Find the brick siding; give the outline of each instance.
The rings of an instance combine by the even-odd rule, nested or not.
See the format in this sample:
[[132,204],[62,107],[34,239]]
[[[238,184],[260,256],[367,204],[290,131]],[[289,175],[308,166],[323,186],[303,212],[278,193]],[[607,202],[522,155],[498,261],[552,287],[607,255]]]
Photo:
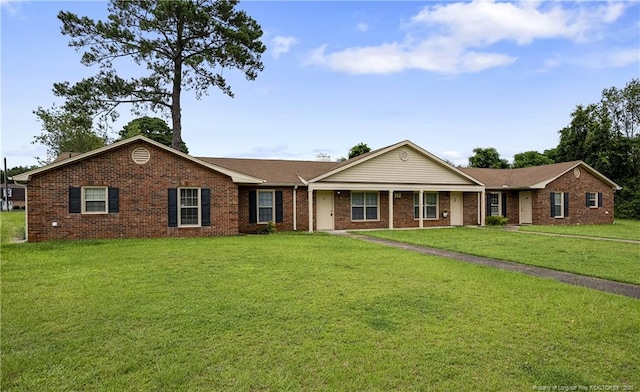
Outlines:
[[[609,224],[614,222],[614,193],[610,186],[582,168],[580,177],[576,178],[571,170],[547,185],[546,189],[533,192],[533,224],[539,225],[568,224]],[[569,213],[567,217],[557,218],[550,216],[550,192],[569,192]],[[586,207],[586,192],[598,192],[603,194],[603,200],[602,207],[596,208]]]
[[[228,176],[216,172],[147,143],[136,142],[98,154],[84,160],[34,175],[28,185],[28,239],[33,242],[51,240],[97,238],[184,237],[234,235],[238,234],[238,189]],[[211,189],[211,226],[190,228],[168,227],[168,188],[199,187]],[[73,187],[92,186],[119,187],[119,213],[99,214],[69,213],[69,186]],[[136,147],[144,147],[150,151],[151,157],[147,163],[140,165],[132,161],[131,154]],[[57,228],[51,225],[57,221]]]

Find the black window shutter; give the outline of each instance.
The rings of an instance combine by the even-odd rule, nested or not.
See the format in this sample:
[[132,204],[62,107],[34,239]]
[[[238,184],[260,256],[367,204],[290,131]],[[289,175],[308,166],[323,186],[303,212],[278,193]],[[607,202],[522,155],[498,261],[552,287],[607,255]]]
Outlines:
[[586,206],[587,208],[590,207],[590,194],[588,191],[586,194]]
[[550,194],[550,215],[551,217],[555,217],[554,210],[554,204],[555,200],[554,196],[555,194],[556,193],[552,192]]
[[210,189],[206,188],[201,188],[201,226],[211,226],[211,222],[210,215],[211,211],[210,204]]
[[169,188],[168,191],[168,227],[177,227],[178,225],[177,197],[177,188]]
[[119,188],[110,188],[112,187],[108,188],[108,212],[111,213],[119,213]]
[[283,209],[283,192],[281,191],[275,191],[275,196],[276,202],[275,200],[276,208],[276,223],[278,223],[283,222],[284,218]]
[[69,187],[69,213],[81,213],[81,188],[79,187]]
[[[491,193],[486,193],[485,198],[486,196],[486,211],[485,215],[487,216],[491,216]],[[424,203],[423,204],[424,206]]]
[[564,194],[564,217],[568,217],[569,215],[569,194],[570,193],[566,192]]
[[603,205],[603,194],[604,193],[600,192],[598,194],[598,207],[602,207]]
[[503,192],[502,195],[502,208],[501,206],[502,211],[501,212],[503,217],[507,217],[507,194]]
[[256,199],[257,191],[250,191],[249,194],[249,223],[253,224],[257,223],[257,201]]

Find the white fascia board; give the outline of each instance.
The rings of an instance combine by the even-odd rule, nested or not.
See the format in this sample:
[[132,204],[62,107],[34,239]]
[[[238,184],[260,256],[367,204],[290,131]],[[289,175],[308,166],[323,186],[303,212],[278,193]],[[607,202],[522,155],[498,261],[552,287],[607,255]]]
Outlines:
[[481,192],[485,190],[484,186],[462,185],[444,185],[422,184],[406,184],[384,183],[348,183],[323,182],[319,183],[309,183],[309,190],[360,190],[383,191],[387,191],[391,190],[398,191],[450,191],[473,192]]

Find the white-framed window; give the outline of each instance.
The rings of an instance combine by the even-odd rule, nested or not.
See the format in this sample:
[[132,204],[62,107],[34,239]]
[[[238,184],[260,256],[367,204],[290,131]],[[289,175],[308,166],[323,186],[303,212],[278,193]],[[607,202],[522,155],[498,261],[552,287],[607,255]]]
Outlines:
[[371,221],[379,219],[378,212],[379,196],[379,192],[351,192],[351,209],[352,215],[351,219],[354,221]]
[[3,188],[2,197],[5,198],[11,198],[12,196],[12,189],[10,188]]
[[501,194],[500,192],[497,192],[493,193],[489,193],[490,216],[500,216],[502,213],[502,199]]
[[[423,217],[428,220],[434,220],[438,218],[438,204],[439,198],[437,192],[423,192]],[[419,191],[414,194],[414,219],[419,219]]]
[[81,212],[84,214],[106,214],[108,211],[108,187],[93,187],[82,187],[82,208]]
[[275,194],[273,190],[258,190],[257,195],[258,200],[257,205],[257,215],[259,224],[265,224],[271,221],[275,221]]
[[587,206],[590,208],[598,208],[598,193],[596,192],[588,192],[587,195]]
[[553,195],[553,202],[552,206],[553,216],[556,218],[564,218],[564,194],[561,192],[554,192]]
[[178,206],[178,226],[200,226],[200,207],[201,209],[200,200],[200,188],[178,188],[179,201]]

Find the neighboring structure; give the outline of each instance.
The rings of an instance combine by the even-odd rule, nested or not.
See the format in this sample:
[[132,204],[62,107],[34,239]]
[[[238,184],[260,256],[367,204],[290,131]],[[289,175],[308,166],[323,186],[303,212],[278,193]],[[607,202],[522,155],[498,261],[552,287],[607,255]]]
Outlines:
[[[176,237],[230,235],[256,232],[272,220],[280,231],[299,231],[403,228],[460,225],[483,225],[485,217],[485,183],[469,172],[454,167],[409,141],[405,141],[341,162],[298,161],[224,158],[195,158],[141,136],[136,136],[84,154],[72,154],[49,165],[14,177],[18,181],[27,182],[27,237],[29,241],[64,239],[137,237]],[[590,190],[613,218],[613,190],[619,187],[583,163],[572,164],[585,172],[583,180],[594,179],[601,184]],[[563,174],[548,182],[557,185],[553,192],[574,192],[561,186],[575,186],[575,182],[562,181]],[[562,223],[579,223],[578,217],[570,214],[571,221],[564,219]],[[534,212],[542,207],[532,204],[532,216],[539,216]],[[537,194],[530,200],[544,203]]]
[[7,184],[7,188],[5,190],[5,185],[4,183],[0,185],[0,196],[1,194],[0,203],[0,211],[4,211],[16,209],[25,209],[25,186],[20,184],[15,184],[11,183]]
[[516,169],[499,169],[465,168],[461,170],[483,182],[486,188],[486,215],[501,215],[507,217],[509,222],[515,224],[589,224],[612,223],[614,218],[614,191],[622,189],[621,187],[582,161],[574,161],[561,163]]

